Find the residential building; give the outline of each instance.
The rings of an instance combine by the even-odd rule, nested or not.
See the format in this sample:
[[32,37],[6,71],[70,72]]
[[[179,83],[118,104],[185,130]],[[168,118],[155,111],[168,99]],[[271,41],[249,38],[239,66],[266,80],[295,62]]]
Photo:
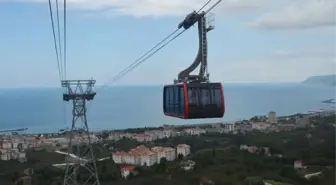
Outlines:
[[185,144],[180,144],[178,145],[177,146],[177,155],[182,154],[184,156],[188,156],[190,153],[190,146]]
[[7,161],[11,159],[11,154],[9,150],[1,149],[0,150],[0,156],[1,154],[0,159],[6,161]]
[[153,147],[151,150],[156,153],[157,153],[157,158],[158,156],[157,161],[159,162],[163,157],[166,158],[167,161],[171,161],[175,159],[176,157],[176,152],[174,148],[167,147],[163,147],[157,146],[158,147]]
[[297,161],[294,161],[294,168],[297,169],[303,168],[303,161],[299,160],[295,160]]
[[301,118],[299,118],[297,119],[295,125],[296,128],[305,128],[310,126],[310,120],[309,116],[305,116]]
[[116,152],[112,154],[112,158],[115,162],[116,163],[123,163],[137,165],[142,165],[151,166],[156,163],[159,163],[160,161],[163,157],[167,159],[167,161],[171,161],[175,159],[176,157],[176,151],[174,148],[166,147],[154,147],[151,149],[148,148],[143,145],[140,145],[133,149],[132,149],[128,152]]
[[253,146],[249,146],[251,147],[247,147],[249,148],[247,149],[249,153],[254,153],[258,151],[258,147]]
[[141,145],[137,147],[128,152],[117,152],[113,153],[112,158],[115,162],[116,163],[123,163],[137,165],[144,165],[151,166],[156,163],[157,163],[157,155],[156,153],[151,151],[146,147],[142,145]]
[[121,170],[121,176],[126,179],[127,179],[128,176],[135,170],[136,166],[127,166],[123,167],[119,170]]
[[14,149],[12,150],[11,151],[11,159],[18,159],[19,153],[20,152],[16,149],[17,150]]
[[185,171],[193,169],[196,164],[194,161],[190,160],[186,161],[182,161],[180,164],[182,169],[186,170]]
[[184,131],[186,134],[193,135],[199,135],[206,132],[206,130],[198,128],[190,128],[188,129],[184,129]]
[[295,127],[295,125],[293,124],[278,124],[277,126],[277,130],[282,131],[289,131],[294,129]]
[[252,131],[252,124],[240,124],[240,131],[243,132],[248,132]]
[[240,145],[240,150],[248,150],[249,147],[246,145]]
[[17,149],[18,148],[18,144],[20,144],[16,141],[12,141],[12,147],[13,149]]
[[272,111],[268,113],[268,123],[277,123],[276,113]]
[[124,160],[124,156],[128,154],[125,152],[116,152],[112,154],[112,158],[114,162],[120,164],[121,163],[125,163]]
[[172,161],[176,159],[176,150],[173,148],[168,147],[166,148],[165,149],[166,157],[167,161]]
[[2,148],[5,149],[11,149],[12,147],[12,143],[11,142],[7,140],[3,140],[2,144]]
[[151,166],[155,164],[155,163],[159,163],[160,161],[158,160],[157,153],[151,151],[147,151],[142,157],[142,165]]
[[157,153],[157,161],[160,162],[161,158],[166,158],[166,153],[163,147],[154,147],[150,149],[152,150],[152,151],[156,153]]
[[234,132],[235,130],[236,124],[234,123],[225,123],[224,125],[223,123],[224,131],[225,133]]
[[215,185],[215,183],[211,180],[206,177],[202,177],[200,181],[200,185]]
[[205,129],[207,133],[218,133],[219,132],[220,134],[223,129],[213,128],[207,128]]
[[252,125],[252,129],[255,130],[265,130],[271,125],[265,122],[253,122],[251,123]]

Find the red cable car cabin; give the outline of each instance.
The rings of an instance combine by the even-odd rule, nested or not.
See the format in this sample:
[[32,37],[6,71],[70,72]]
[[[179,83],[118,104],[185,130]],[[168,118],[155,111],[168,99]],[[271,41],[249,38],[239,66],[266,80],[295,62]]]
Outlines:
[[215,118],[220,118],[224,116],[225,109],[223,88],[221,83],[180,83],[182,84],[166,85],[164,86],[163,99],[163,105],[164,115],[174,117],[185,119]]

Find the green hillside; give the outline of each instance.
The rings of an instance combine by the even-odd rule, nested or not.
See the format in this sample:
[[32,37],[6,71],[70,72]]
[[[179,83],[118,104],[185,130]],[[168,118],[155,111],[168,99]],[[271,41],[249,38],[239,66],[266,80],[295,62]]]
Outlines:
[[307,84],[318,85],[319,85],[336,86],[336,75],[323,75],[321,76],[313,76],[308,78],[301,83]]

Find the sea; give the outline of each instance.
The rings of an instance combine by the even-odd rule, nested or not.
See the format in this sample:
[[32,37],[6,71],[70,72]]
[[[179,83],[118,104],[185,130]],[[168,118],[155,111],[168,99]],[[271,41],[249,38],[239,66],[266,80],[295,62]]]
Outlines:
[[[331,104],[322,103],[323,100],[335,98],[336,91],[334,87],[297,84],[227,84],[223,83],[225,99],[226,110],[224,118],[218,119],[183,120],[164,116],[162,109],[162,94],[163,86],[121,86],[107,87],[98,90],[95,100],[91,102],[87,114],[89,128],[94,131],[156,126],[190,124],[200,123],[231,122],[250,118],[256,115],[266,115],[270,111],[276,112],[277,116],[281,116],[298,113],[306,113],[309,111],[319,111],[323,109],[335,109],[335,105]],[[9,89],[0,89],[0,130],[9,129],[28,128],[27,133],[48,133],[57,132],[62,129],[71,127],[72,115],[72,102],[63,102],[62,97],[63,89],[57,88],[17,88]]]

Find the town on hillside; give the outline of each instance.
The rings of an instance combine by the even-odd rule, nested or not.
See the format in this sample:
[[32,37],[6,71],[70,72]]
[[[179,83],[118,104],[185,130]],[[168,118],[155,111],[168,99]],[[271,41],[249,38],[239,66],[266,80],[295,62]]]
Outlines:
[[[316,158],[314,152],[315,148],[321,152],[330,149],[320,148],[323,144],[317,142],[327,142],[327,136],[333,129],[325,129],[322,125],[329,125],[335,128],[335,111],[325,111],[277,117],[275,112],[270,112],[265,116],[255,116],[249,119],[228,123],[217,123],[173,126],[167,125],[156,128],[140,128],[95,132],[85,138],[79,137],[79,133],[75,134],[73,139],[74,145],[80,146],[87,144],[90,138],[93,145],[98,167],[101,172],[102,183],[110,181],[121,184],[129,182],[135,182],[141,184],[151,174],[160,178],[165,174],[172,180],[176,180],[176,185],[187,180],[179,176],[189,171],[188,175],[195,174],[189,178],[198,178],[197,182],[219,184],[224,181],[214,174],[210,174],[200,169],[221,168],[221,163],[236,163],[247,170],[236,182],[252,182],[249,169],[256,168],[262,168],[238,161],[252,159],[256,161],[271,160],[264,165],[282,165],[285,170],[296,170],[303,180],[299,180],[292,177],[287,177],[285,172],[281,172],[278,178],[262,177],[265,172],[261,171],[258,180],[272,185],[278,179],[286,176],[287,180],[281,180],[293,185],[299,182],[309,182],[311,178],[319,177],[321,182],[324,177],[320,174],[327,174],[328,169],[334,169],[335,158],[330,158],[331,154],[320,154],[321,158]],[[82,160],[74,152],[68,155],[69,134],[65,132],[37,134],[23,134],[13,133],[0,135],[0,183],[5,182],[10,185],[24,183],[28,185],[35,185],[36,181],[47,183],[57,183],[62,175],[66,166],[72,164],[65,161]],[[41,173],[53,178],[41,178]],[[300,144],[296,148],[292,142]],[[221,170],[227,171],[226,167]],[[323,155],[325,159],[321,161]],[[303,139],[298,137],[302,135]]]

